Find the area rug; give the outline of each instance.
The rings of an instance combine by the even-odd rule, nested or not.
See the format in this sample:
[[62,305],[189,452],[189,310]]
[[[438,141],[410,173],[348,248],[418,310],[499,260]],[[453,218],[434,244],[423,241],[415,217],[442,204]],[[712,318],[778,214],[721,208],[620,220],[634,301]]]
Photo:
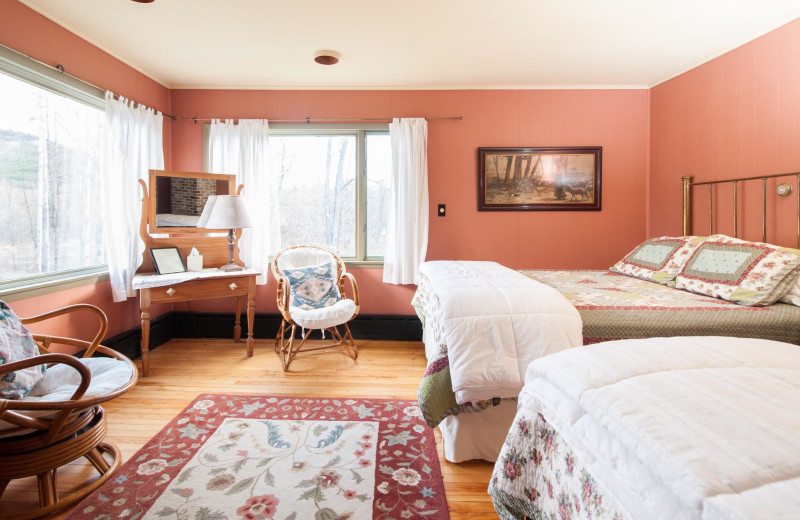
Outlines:
[[372,399],[299,398],[259,396],[238,396],[207,394],[198,397],[117,471],[113,477],[74,509],[67,519],[80,520],[140,519],[177,520],[263,520],[450,519],[432,430],[423,423],[417,401]]

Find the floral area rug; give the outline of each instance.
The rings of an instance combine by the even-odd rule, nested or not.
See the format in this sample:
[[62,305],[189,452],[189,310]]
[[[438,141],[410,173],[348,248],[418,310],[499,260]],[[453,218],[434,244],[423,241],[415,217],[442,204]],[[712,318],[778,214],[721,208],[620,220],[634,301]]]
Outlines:
[[450,519],[432,430],[425,426],[416,401],[376,399],[338,399],[211,395],[201,395],[125,463],[109,481],[78,505],[67,518],[73,520],[147,519],[168,520],[263,520]]

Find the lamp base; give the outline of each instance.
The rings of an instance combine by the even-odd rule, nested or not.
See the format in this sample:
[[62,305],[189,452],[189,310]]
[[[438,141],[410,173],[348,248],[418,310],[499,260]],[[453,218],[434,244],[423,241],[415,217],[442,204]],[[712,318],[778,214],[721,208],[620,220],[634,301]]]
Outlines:
[[233,263],[230,263],[225,265],[218,268],[218,270],[226,272],[232,272],[241,271],[245,269],[241,266],[237,264]]

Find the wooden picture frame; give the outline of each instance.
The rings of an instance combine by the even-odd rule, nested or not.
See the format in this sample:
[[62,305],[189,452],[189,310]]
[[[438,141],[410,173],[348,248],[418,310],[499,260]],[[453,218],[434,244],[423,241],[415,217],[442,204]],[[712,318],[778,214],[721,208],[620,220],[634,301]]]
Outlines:
[[602,146],[587,147],[535,147],[523,148],[501,147],[478,147],[478,211],[529,211],[533,210],[566,211],[584,210],[601,211],[601,176]]
[[177,247],[161,247],[159,248],[150,248],[149,250],[153,261],[153,265],[156,271],[160,275],[186,272],[185,265]]

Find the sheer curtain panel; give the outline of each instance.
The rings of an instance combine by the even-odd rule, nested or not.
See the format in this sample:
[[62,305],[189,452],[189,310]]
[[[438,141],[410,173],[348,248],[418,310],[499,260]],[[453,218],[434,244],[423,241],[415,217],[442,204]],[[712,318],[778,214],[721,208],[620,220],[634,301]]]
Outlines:
[[162,132],[163,118],[159,112],[139,106],[134,108],[134,103],[121,97],[116,101],[111,93],[107,91],[101,162],[101,182],[103,194],[101,207],[104,219],[103,231],[107,250],[107,257],[113,297],[114,301],[122,301],[136,294],[130,283],[141,262],[144,244],[139,236],[139,226],[141,214],[141,199],[139,179],[147,180],[149,169],[164,169]]
[[390,125],[391,152],[392,160],[391,185],[391,201],[387,228],[386,247],[384,260],[383,281],[392,284],[417,284],[419,266],[425,259],[427,249],[429,216],[428,201],[427,158],[427,121],[423,118],[395,119]]
[[241,257],[247,267],[257,270],[261,273],[257,280],[257,284],[265,284],[267,280],[267,270],[269,266],[269,255],[277,252],[280,244],[280,235],[277,184],[272,182],[271,175],[269,147],[269,128],[267,120],[239,120],[237,125],[231,120],[213,120],[210,126],[209,137],[209,161],[211,173],[236,174],[237,185],[243,183],[244,187],[242,194],[247,201],[253,220],[253,227],[244,229],[239,243]]

